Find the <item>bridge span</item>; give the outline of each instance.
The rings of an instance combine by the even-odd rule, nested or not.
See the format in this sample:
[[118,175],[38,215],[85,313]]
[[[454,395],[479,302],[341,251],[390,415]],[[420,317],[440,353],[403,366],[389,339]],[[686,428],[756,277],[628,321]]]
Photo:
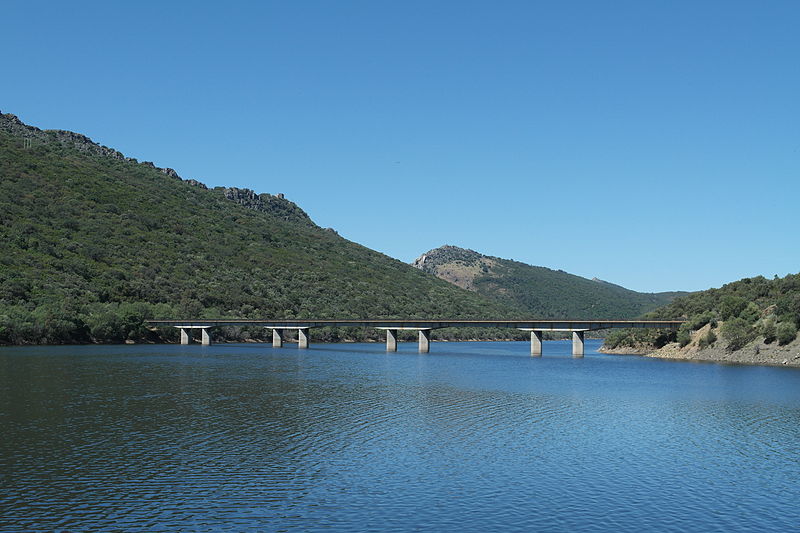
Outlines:
[[675,329],[681,325],[682,320],[651,321],[647,320],[564,320],[560,319],[514,320],[433,320],[411,319],[286,319],[264,320],[238,319],[187,319],[183,320],[147,320],[146,324],[156,327],[161,326],[180,328],[181,344],[189,344],[191,340],[190,330],[200,329],[202,345],[211,345],[210,329],[215,327],[234,326],[265,327],[272,330],[274,347],[283,347],[286,330],[297,330],[298,348],[308,348],[310,329],[316,327],[370,327],[386,331],[386,350],[392,352],[397,351],[397,331],[410,330],[418,332],[419,353],[430,353],[430,332],[434,329],[457,327],[482,327],[516,329],[530,332],[531,356],[542,356],[542,332],[547,331],[557,331],[572,332],[572,353],[574,357],[584,357],[584,332],[606,329],[637,328]]

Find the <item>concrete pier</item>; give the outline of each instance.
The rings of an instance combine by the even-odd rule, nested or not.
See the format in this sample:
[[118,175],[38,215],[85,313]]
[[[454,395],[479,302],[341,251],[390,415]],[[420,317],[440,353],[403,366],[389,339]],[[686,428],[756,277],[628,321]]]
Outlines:
[[389,352],[397,352],[397,329],[386,329],[386,350]]
[[309,328],[298,328],[298,348],[308,348],[309,340]]
[[419,353],[429,353],[430,349],[430,339],[431,329],[420,329],[418,334],[419,344]]
[[202,345],[207,346],[211,345],[211,339],[208,330],[208,328],[202,328],[201,331],[201,339]]
[[580,358],[584,357],[584,331],[572,331],[572,353],[573,357]]
[[180,328],[180,341],[181,345],[187,345],[190,343],[191,339],[186,329],[182,328]]
[[283,346],[283,335],[284,329],[273,328],[272,331],[272,346],[278,348]]
[[542,357],[542,331],[531,330],[530,335],[531,342],[530,349],[530,355],[534,357]]

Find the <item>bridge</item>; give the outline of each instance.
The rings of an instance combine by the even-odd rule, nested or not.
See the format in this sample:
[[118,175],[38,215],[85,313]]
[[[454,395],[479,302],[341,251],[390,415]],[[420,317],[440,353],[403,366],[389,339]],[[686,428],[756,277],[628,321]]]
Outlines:
[[389,319],[325,319],[321,320],[301,319],[258,320],[240,319],[187,319],[185,320],[146,320],[146,324],[156,327],[172,327],[180,329],[181,344],[189,344],[191,340],[190,331],[201,329],[201,341],[203,345],[211,345],[210,329],[215,327],[234,326],[260,327],[272,329],[272,347],[282,347],[285,339],[286,331],[297,330],[298,348],[307,348],[309,343],[309,332],[312,327],[369,327],[386,331],[386,349],[390,352],[397,351],[397,332],[405,330],[418,331],[419,353],[430,353],[430,334],[433,329],[460,327],[481,327],[515,329],[530,332],[531,356],[542,356],[542,334],[546,331],[572,332],[572,356],[584,357],[584,332],[606,329],[637,328],[674,329],[683,324],[681,320],[652,321],[642,320],[568,320],[554,319],[532,320],[429,320],[409,319],[405,320]]

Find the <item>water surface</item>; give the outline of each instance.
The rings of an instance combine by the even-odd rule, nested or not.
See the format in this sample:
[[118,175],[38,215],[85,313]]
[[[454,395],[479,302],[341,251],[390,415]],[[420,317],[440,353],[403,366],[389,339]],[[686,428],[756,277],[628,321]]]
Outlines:
[[415,343],[401,344],[399,353],[388,354],[377,344],[312,345],[308,350],[263,345],[30,347],[0,349],[0,531],[118,529],[148,531],[171,530],[355,531],[414,530],[457,531],[514,530],[535,531],[789,531],[800,525],[800,371],[794,369],[696,364],[597,354],[598,341],[587,341],[587,357],[573,360],[568,342],[545,342],[545,357],[529,358],[527,342],[433,343],[431,355],[417,355]]

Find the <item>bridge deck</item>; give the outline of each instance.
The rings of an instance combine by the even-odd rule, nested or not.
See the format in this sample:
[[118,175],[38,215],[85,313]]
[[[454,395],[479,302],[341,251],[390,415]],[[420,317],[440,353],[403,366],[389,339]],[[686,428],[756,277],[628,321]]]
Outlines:
[[329,327],[370,327],[386,329],[435,329],[453,327],[484,327],[550,331],[587,331],[616,328],[678,328],[683,321],[679,320],[654,321],[644,320],[574,320],[552,319],[516,320],[432,320],[410,319],[272,319],[264,320],[242,319],[182,319],[180,320],[147,320],[146,323],[152,326],[162,326],[196,328],[207,328],[221,326],[248,326],[291,329],[298,328]]

